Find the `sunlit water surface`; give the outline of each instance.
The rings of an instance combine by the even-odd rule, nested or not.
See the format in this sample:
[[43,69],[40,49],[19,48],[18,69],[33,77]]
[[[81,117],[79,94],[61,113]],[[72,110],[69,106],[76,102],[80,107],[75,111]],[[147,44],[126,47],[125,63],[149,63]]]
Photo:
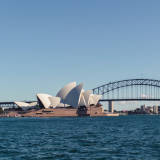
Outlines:
[[151,116],[131,116],[109,117],[89,118],[91,117],[83,118],[6,118],[0,119],[0,159],[5,160],[51,160],[55,159],[60,160],[68,160],[73,159],[75,160],[82,159],[111,160],[156,160],[160,159],[160,116]]

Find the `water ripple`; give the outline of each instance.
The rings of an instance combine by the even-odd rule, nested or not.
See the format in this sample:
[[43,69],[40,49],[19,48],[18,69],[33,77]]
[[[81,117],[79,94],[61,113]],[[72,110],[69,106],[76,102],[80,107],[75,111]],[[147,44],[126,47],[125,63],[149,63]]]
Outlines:
[[53,159],[62,160],[91,160],[89,159],[98,160],[158,160],[160,156],[160,116],[123,116],[121,117],[102,117],[92,118],[88,117],[84,118],[15,118],[8,118],[0,119],[0,160],[49,160]]

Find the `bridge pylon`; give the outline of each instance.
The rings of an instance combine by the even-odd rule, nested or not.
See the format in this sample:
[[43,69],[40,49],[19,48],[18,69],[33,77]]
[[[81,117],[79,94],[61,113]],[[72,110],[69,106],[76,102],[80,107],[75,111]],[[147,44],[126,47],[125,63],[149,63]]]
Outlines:
[[115,112],[114,111],[114,106],[113,101],[108,101],[108,111],[111,113]]

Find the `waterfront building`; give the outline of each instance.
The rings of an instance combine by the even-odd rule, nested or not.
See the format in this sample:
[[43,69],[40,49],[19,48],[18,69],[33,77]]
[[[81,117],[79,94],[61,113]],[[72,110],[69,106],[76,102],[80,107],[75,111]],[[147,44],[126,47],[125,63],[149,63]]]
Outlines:
[[[39,93],[36,95],[39,107],[40,108],[55,108],[66,107],[70,107],[77,108],[83,106],[88,107],[91,105],[97,105],[99,101],[102,96],[100,95],[92,94],[92,90],[86,91],[83,88],[83,84],[76,85],[76,82],[71,82],[63,87],[57,94],[56,97],[48,94],[43,93]],[[33,107],[34,108],[37,104],[33,103],[19,102],[15,102],[16,105],[24,110],[25,110],[29,109]]]
[[146,105],[142,105],[141,108],[141,112],[145,112],[146,107],[144,106]]
[[158,106],[153,106],[153,112],[154,114],[158,114]]
[[153,106],[148,106],[146,108],[151,112],[149,113],[153,113]]
[[160,113],[160,106],[158,106],[158,113]]

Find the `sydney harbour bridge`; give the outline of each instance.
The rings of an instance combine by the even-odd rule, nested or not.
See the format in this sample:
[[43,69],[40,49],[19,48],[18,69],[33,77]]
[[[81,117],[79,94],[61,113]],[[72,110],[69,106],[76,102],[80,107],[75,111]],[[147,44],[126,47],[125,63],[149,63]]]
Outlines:
[[102,95],[102,99],[99,101],[102,102],[108,101],[109,103],[109,111],[112,112],[113,112],[113,102],[116,101],[160,101],[160,80],[150,79],[126,79],[128,80],[124,80],[112,82],[102,85],[93,89],[93,93]]
[[[160,103],[160,80],[150,79],[126,79],[128,80],[124,80],[112,82],[102,85],[93,89],[92,89],[94,94],[98,94],[103,96],[102,97],[100,100],[100,102],[108,102],[109,106],[109,112],[113,112],[113,103],[116,101],[159,101]],[[0,107],[16,107],[16,104],[13,102],[0,102]]]

